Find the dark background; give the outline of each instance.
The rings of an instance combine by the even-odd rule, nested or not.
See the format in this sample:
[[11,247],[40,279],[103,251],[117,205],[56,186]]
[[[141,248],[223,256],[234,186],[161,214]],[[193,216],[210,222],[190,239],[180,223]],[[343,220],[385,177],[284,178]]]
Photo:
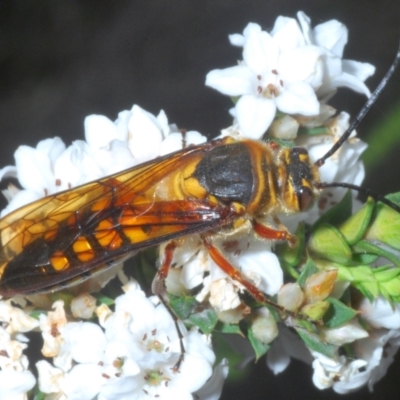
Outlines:
[[[278,14],[294,17],[297,10],[304,10],[312,19],[313,25],[335,18],[345,23],[351,32],[345,54],[346,58],[370,62],[377,67],[376,75],[366,82],[372,90],[387,70],[396,52],[400,35],[400,0],[309,0],[305,1],[275,0],[192,0],[102,1],[96,0],[76,1],[32,1],[0,1],[0,165],[14,164],[13,153],[19,144],[35,145],[42,138],[59,136],[68,144],[73,140],[83,138],[83,118],[93,113],[106,115],[114,121],[119,111],[130,108],[135,103],[155,114],[164,109],[170,121],[182,128],[195,129],[211,137],[230,124],[229,99],[204,86],[205,74],[212,69],[231,66],[241,57],[240,50],[229,45],[227,34],[241,31],[249,21],[257,22],[265,29],[271,29]],[[295,362],[281,375],[274,377],[262,359],[253,369],[245,384],[225,386],[223,399],[309,398],[331,399],[341,397],[330,390],[320,392],[312,386],[310,368]],[[395,149],[367,179],[365,186],[382,193],[398,190],[399,148]],[[400,100],[400,70],[357,131],[364,136],[377,121],[384,119],[395,102]],[[371,394],[366,390],[343,398],[387,399],[398,398],[400,361],[396,362]],[[366,98],[343,89],[340,96],[336,96],[333,105],[354,115],[363,105]]]

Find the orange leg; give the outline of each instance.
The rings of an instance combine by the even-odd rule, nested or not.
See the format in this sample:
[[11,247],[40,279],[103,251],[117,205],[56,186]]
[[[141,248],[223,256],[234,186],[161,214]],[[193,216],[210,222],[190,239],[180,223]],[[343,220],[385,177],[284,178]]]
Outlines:
[[206,238],[203,241],[205,246],[214,262],[228,275],[234,280],[238,282],[244,286],[252,297],[258,302],[266,304],[272,306],[276,309],[286,314],[295,318],[305,318],[298,314],[285,309],[285,308],[270,300],[256,287],[247,280],[235,267],[231,265],[216,247],[212,244],[210,239]]
[[255,220],[252,220],[253,230],[262,238],[275,241],[280,240],[287,241],[292,248],[296,243],[296,237],[290,234],[287,230],[283,228],[279,230],[280,229],[274,229],[266,226],[260,223]]
[[178,336],[180,344],[180,355],[178,359],[173,368],[172,368],[174,372],[179,372],[180,366],[184,359],[185,349],[183,342],[183,336],[178,324],[178,318],[174,312],[168,304],[166,299],[162,296],[165,294],[165,279],[167,278],[169,269],[172,263],[173,258],[173,254],[178,244],[174,241],[170,241],[167,245],[165,249],[163,261],[153,281],[152,286],[152,292],[157,295],[170,314],[174,322]]
[[165,279],[167,278],[169,269],[171,265],[173,257],[173,254],[177,246],[176,241],[172,241],[167,244],[164,252],[164,256],[163,261],[152,283],[152,291],[155,295],[162,296],[165,292]]

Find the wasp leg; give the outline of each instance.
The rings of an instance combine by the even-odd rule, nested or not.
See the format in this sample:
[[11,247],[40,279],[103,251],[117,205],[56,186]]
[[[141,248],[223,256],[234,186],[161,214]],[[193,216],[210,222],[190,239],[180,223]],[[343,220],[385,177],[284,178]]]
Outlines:
[[184,359],[185,352],[185,348],[183,342],[183,335],[179,326],[179,322],[178,318],[174,312],[169,305],[166,299],[164,298],[166,290],[165,283],[165,279],[167,278],[169,269],[172,263],[174,250],[176,249],[177,245],[176,241],[172,240],[173,241],[169,242],[165,248],[164,254],[163,261],[153,281],[152,286],[152,292],[159,297],[160,301],[164,305],[171,316],[174,322],[176,330],[178,335],[180,346],[180,355],[178,360],[172,368],[174,372],[178,372],[182,363]]
[[152,283],[152,292],[156,295],[161,296],[165,295],[166,288],[165,285],[165,281],[168,275],[169,269],[172,263],[173,258],[173,254],[175,250],[178,245],[176,241],[172,240],[166,246],[164,251],[164,255],[162,263],[155,276]]
[[297,240],[295,236],[291,235],[289,231],[281,224],[279,220],[277,220],[280,229],[271,228],[260,223],[253,218],[252,223],[254,231],[262,238],[269,240],[275,240],[273,241],[282,240],[287,241],[290,247],[294,247]]
[[234,280],[238,282],[244,286],[252,297],[258,302],[266,304],[271,306],[283,313],[294,318],[304,318],[308,320],[308,318],[294,312],[287,310],[283,307],[267,298],[264,293],[251,283],[232,265],[229,262],[221,253],[212,243],[210,239],[204,237],[203,241],[205,246],[214,262],[228,275]]

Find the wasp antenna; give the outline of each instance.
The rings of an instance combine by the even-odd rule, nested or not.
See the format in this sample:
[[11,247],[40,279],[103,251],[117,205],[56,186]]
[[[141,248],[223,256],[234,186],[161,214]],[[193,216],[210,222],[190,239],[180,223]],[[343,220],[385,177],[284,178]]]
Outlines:
[[362,120],[368,112],[372,106],[387,84],[390,79],[393,75],[400,61],[400,44],[395,58],[391,66],[382,80],[360,111],[356,117],[352,122],[348,128],[340,138],[324,156],[319,159],[314,163],[318,168],[325,164],[325,160],[332,156],[342,145],[344,142],[357,127]]
[[383,196],[366,188],[352,184],[348,183],[335,182],[329,183],[319,182],[315,185],[319,188],[322,189],[330,187],[341,187],[350,189],[366,195],[371,197],[375,200],[385,204],[390,207],[396,211],[400,213],[400,207]]

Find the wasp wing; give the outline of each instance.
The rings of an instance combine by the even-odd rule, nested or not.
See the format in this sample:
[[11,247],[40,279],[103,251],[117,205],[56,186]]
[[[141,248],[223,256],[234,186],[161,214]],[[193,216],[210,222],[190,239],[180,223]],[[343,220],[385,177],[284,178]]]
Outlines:
[[[91,276],[115,260],[135,251],[193,232],[202,232],[228,223],[232,218],[227,215],[227,207],[215,202],[210,202],[205,195],[191,199],[182,191],[183,173],[194,169],[210,145],[200,145],[160,158],[93,182],[42,199],[19,209],[0,220],[0,227],[2,246],[0,250],[0,295],[8,296],[55,290]],[[213,147],[224,142],[214,142]]]

